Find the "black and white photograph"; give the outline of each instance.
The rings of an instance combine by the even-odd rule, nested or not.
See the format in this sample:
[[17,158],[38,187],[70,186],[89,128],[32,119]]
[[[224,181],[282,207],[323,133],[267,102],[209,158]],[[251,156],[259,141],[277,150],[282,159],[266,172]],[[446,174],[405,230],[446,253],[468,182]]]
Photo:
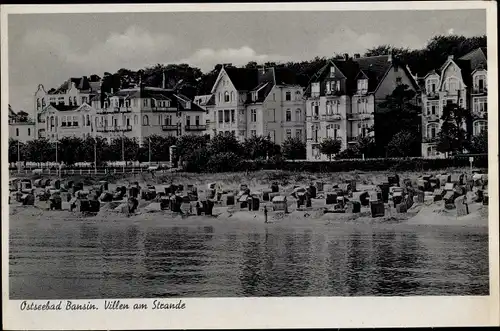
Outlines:
[[[492,238],[492,205],[498,210],[497,158],[491,158],[492,142],[498,141],[497,116],[496,8],[493,22],[486,20],[492,7],[392,9],[374,4],[365,10],[294,8],[280,9],[217,10],[205,3],[203,9],[178,11],[137,9],[72,11],[72,4],[66,10],[23,13],[2,10],[2,157],[3,184],[2,233],[4,298],[16,303],[17,319],[29,310],[76,310],[80,312],[141,310],[132,300],[149,299],[147,309],[189,310],[189,299],[206,299],[204,305],[216,305],[215,298],[294,298],[338,298],[498,297],[498,270],[498,251],[492,256],[492,247],[498,248],[498,233]],[[495,25],[495,36],[488,35],[490,24]]]

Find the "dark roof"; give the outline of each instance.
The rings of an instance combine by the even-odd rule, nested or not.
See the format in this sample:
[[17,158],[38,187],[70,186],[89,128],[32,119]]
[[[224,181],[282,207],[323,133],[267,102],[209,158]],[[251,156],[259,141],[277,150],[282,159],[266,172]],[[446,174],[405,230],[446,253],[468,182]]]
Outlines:
[[87,77],[87,76],[77,78],[73,77],[70,78],[54,91],[49,94],[63,94],[67,92],[71,87],[71,84],[74,83],[76,88],[79,90],[96,90],[99,86],[99,82],[94,82],[90,83],[88,78]]
[[194,102],[202,106],[214,105],[215,103],[215,97],[213,94],[209,94],[207,95],[203,95],[195,96]]
[[460,58],[459,57],[459,61],[469,61],[469,67],[471,71],[471,72],[479,68],[482,68],[487,69],[487,51],[486,47],[480,47],[468,53]]
[[380,82],[385,76],[387,72],[392,66],[396,59],[394,58],[390,59],[391,55],[382,55],[380,56],[365,57],[359,58],[354,58],[353,61],[357,62],[359,66],[359,69],[363,71],[367,76],[369,80],[368,83],[368,92],[374,92],[378,86]]
[[256,69],[239,68],[235,68],[229,67],[231,68],[224,68],[235,88],[240,91],[251,91],[254,87],[258,85],[258,70]]
[[[290,85],[299,86],[296,73],[290,69],[286,68],[280,68],[272,67],[264,70],[260,69],[252,69],[257,71],[258,77],[258,83],[248,94],[247,103],[258,103],[263,102],[272,90],[275,85],[284,86]],[[257,92],[257,100],[252,100],[252,92]]]
[[[179,110],[202,111],[205,110],[193,102],[190,98],[184,95],[177,93],[172,89],[166,89],[154,87],[134,87],[136,88],[123,89],[112,94],[106,94],[105,99],[112,97],[119,97],[122,99],[149,98],[152,98],[158,100],[166,100],[170,101],[170,107],[178,107]],[[188,101],[191,105],[191,109],[186,108]],[[100,99],[96,96],[93,101]]]

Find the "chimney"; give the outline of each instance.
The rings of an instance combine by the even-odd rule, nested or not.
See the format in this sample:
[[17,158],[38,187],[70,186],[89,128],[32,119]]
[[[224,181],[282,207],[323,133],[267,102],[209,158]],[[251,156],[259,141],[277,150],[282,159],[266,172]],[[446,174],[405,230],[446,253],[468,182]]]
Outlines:
[[166,78],[165,71],[163,71],[162,86],[163,89],[166,89]]
[[349,58],[349,54],[348,53],[344,53],[343,56],[343,58],[346,62]]
[[263,65],[259,67],[258,66],[258,70],[260,75],[264,75],[266,73],[266,69],[264,65]]
[[388,56],[388,62],[392,62],[393,58],[392,49],[393,48],[389,49]]
[[359,59],[360,58],[360,54],[359,53],[355,53],[354,56],[355,59]]
[[454,55],[448,55],[448,60],[453,60],[454,59]]

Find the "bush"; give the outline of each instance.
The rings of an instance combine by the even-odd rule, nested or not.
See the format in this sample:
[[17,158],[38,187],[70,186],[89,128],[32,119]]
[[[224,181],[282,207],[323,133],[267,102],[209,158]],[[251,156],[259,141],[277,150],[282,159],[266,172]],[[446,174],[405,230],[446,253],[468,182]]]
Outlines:
[[215,154],[210,157],[208,162],[206,165],[206,170],[213,172],[219,172],[240,171],[241,169],[242,161],[241,157],[236,154],[232,152],[224,152]]

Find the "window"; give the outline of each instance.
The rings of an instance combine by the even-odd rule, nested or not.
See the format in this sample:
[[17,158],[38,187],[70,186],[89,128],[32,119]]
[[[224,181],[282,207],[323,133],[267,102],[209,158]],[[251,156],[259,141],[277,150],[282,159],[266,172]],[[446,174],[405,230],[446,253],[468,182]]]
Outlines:
[[94,120],[94,124],[96,128],[99,126],[99,119],[98,121],[97,116]]
[[228,110],[224,110],[224,122],[229,123],[230,121],[230,111]]
[[330,77],[335,77],[335,68],[336,67],[332,66],[330,68]]
[[165,124],[168,125],[172,125],[172,117],[171,115],[167,115],[165,119]]
[[296,129],[296,138],[301,139],[302,139],[302,129]]
[[269,120],[273,122],[277,121],[276,120],[275,113],[275,109],[269,109]]
[[200,125],[200,116],[195,116],[195,125],[198,126]]
[[276,101],[275,94],[275,93],[272,94],[273,100],[274,101]]
[[219,123],[223,123],[223,110],[218,110],[218,121]]
[[114,119],[114,124],[113,122],[114,126],[114,127],[118,127],[118,119]]
[[331,101],[326,101],[326,111],[327,115],[331,115],[332,113],[332,108]]
[[313,115],[314,117],[318,117],[319,115],[319,103],[317,102],[313,102],[312,105],[313,111]]
[[287,91],[285,95],[285,100],[287,101],[291,101],[291,92]]
[[235,110],[233,109],[231,109],[231,123],[235,123]]
[[236,100],[234,98],[234,93],[235,92],[231,91],[230,96],[230,100],[232,101]]
[[42,107],[45,107],[46,105],[45,100],[46,99],[42,98]]
[[275,142],[275,132],[274,130],[270,130],[268,134],[269,138],[270,138],[271,142]]
[[357,82],[357,89],[359,93],[366,93],[368,88],[368,80],[366,79],[359,79]]
[[318,97],[320,94],[320,83],[318,82],[313,82],[311,88],[311,93],[312,97]]
[[224,93],[224,102],[229,102],[230,100],[230,95],[228,91],[227,91],[225,92]]
[[438,128],[438,124],[436,123],[431,123],[427,125],[427,138],[432,139],[436,138],[437,136]]
[[148,106],[148,99],[143,99],[143,106],[146,107]]
[[148,126],[149,124],[149,119],[147,115],[144,115],[143,118],[143,125]]
[[191,117],[190,116],[186,116],[186,125],[189,126],[191,125]]
[[480,135],[482,132],[487,130],[487,122],[482,120],[480,121],[478,121],[474,122],[474,127],[473,129],[474,133],[472,134],[476,135]]
[[39,98],[37,98],[37,108],[38,110],[41,106],[41,103]]
[[318,142],[318,135],[319,127],[314,125],[312,127],[312,138],[314,142]]
[[397,77],[396,80],[396,85],[398,85],[398,86],[402,84],[402,78],[401,77]]
[[28,128],[28,136],[32,135],[31,134],[31,130],[32,129]]
[[133,99],[133,106],[136,107],[137,107],[138,104],[137,99]]
[[291,122],[291,110],[287,109],[286,112],[286,120],[284,121],[288,122]]
[[256,122],[257,120],[256,109],[252,109],[251,112],[251,122]]
[[301,114],[301,109],[296,109],[295,121],[297,122],[301,122],[302,121]]
[[291,129],[287,129],[286,132],[286,139],[290,139],[292,137],[292,133]]
[[78,125],[78,120],[77,116],[73,116],[73,126],[78,126],[79,124]]
[[130,118],[127,117],[126,119],[126,123],[127,127],[130,126]]
[[90,115],[87,114],[86,117],[87,126],[90,126],[91,124]]
[[222,95],[220,91],[218,94],[218,96],[219,104],[222,100],[221,95]]
[[16,128],[16,136],[19,136],[19,128]]
[[134,125],[137,125],[138,123],[138,115],[134,115]]
[[485,98],[480,98],[482,99],[475,98],[473,102],[473,111],[482,113],[487,112],[487,99]]
[[256,137],[256,130],[251,130],[251,135],[252,137]]
[[366,123],[359,123],[358,126],[358,131],[360,136],[363,137],[367,137],[369,128],[369,125]]
[[73,97],[74,105],[76,106],[78,104],[77,101],[77,97],[75,96]]

